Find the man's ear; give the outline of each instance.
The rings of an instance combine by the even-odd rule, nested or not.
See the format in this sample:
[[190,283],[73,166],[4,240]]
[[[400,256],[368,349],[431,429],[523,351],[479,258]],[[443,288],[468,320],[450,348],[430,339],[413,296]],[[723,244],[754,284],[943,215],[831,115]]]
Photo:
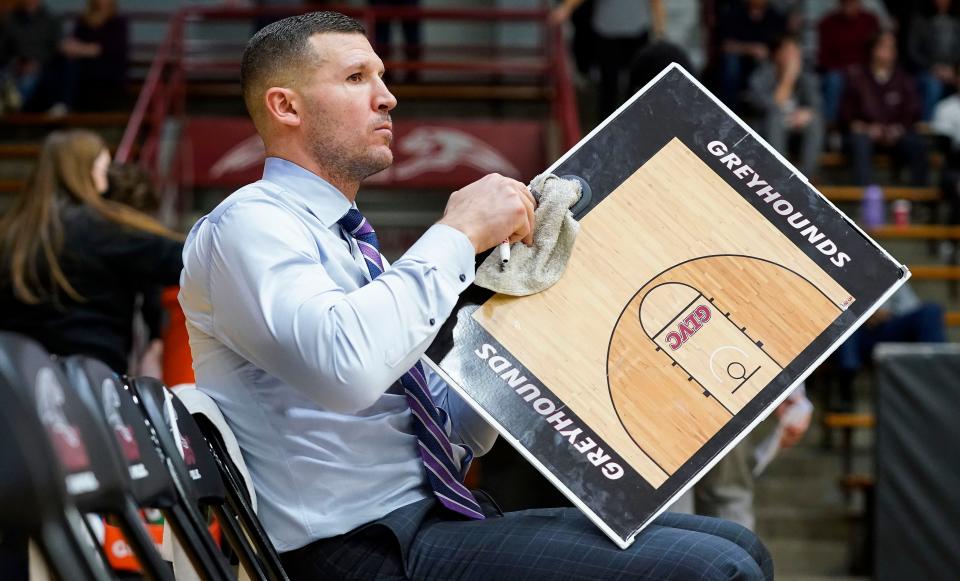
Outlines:
[[290,89],[278,87],[272,87],[266,90],[264,98],[268,117],[272,118],[279,123],[291,127],[299,126],[301,122],[299,95],[294,91]]

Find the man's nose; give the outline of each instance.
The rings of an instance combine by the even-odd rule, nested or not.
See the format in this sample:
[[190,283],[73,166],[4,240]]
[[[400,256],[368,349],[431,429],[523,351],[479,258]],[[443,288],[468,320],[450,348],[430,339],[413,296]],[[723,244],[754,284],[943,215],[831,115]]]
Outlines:
[[377,93],[375,99],[375,109],[383,111],[389,111],[395,108],[397,104],[397,98],[390,92],[382,78],[377,80]]

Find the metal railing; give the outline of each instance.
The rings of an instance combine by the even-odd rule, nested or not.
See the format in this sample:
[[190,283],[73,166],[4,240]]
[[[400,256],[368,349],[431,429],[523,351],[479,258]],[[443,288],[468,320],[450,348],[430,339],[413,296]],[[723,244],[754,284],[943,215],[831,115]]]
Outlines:
[[[575,97],[562,29],[549,23],[549,11],[545,9],[519,10],[467,9],[434,9],[411,7],[378,7],[364,8],[323,6],[325,10],[336,10],[361,20],[371,37],[378,23],[411,20],[423,23],[449,22],[456,23],[529,23],[539,27],[538,40],[533,47],[505,47],[491,43],[484,47],[423,45],[421,54],[443,54],[443,58],[425,58],[414,60],[384,58],[388,70],[421,72],[425,74],[447,73],[480,78],[479,84],[494,79],[495,88],[503,88],[504,79],[519,78],[539,85],[539,92],[549,104],[549,118],[556,126],[556,150],[563,151],[574,145],[581,136]],[[139,163],[154,173],[162,192],[170,191],[177,180],[177,163],[167,170],[158,167],[165,126],[170,119],[185,119],[187,90],[206,77],[231,87],[239,97],[239,63],[242,46],[240,42],[200,40],[186,37],[195,25],[206,23],[251,22],[256,18],[290,16],[290,9],[281,7],[252,9],[185,7],[172,15],[165,38],[158,47],[117,150],[116,157],[118,161],[130,161],[136,156]],[[232,48],[234,53],[226,58],[215,58]]]

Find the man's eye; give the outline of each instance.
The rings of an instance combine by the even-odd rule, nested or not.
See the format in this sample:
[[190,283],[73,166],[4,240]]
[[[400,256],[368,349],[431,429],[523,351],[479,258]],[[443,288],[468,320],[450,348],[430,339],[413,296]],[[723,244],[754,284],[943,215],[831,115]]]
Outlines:
[[363,78],[362,73],[354,73],[348,77],[348,80],[355,82],[363,81],[362,80]]

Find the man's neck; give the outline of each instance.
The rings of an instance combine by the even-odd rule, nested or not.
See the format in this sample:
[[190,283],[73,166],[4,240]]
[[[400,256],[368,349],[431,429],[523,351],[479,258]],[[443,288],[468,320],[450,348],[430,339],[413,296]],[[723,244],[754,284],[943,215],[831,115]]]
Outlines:
[[330,184],[338,190],[352,203],[354,202],[359,189],[359,182],[344,178],[329,171],[327,171],[308,155],[293,151],[285,151],[280,149],[268,148],[265,153],[267,157],[276,157],[296,164],[321,178]]

